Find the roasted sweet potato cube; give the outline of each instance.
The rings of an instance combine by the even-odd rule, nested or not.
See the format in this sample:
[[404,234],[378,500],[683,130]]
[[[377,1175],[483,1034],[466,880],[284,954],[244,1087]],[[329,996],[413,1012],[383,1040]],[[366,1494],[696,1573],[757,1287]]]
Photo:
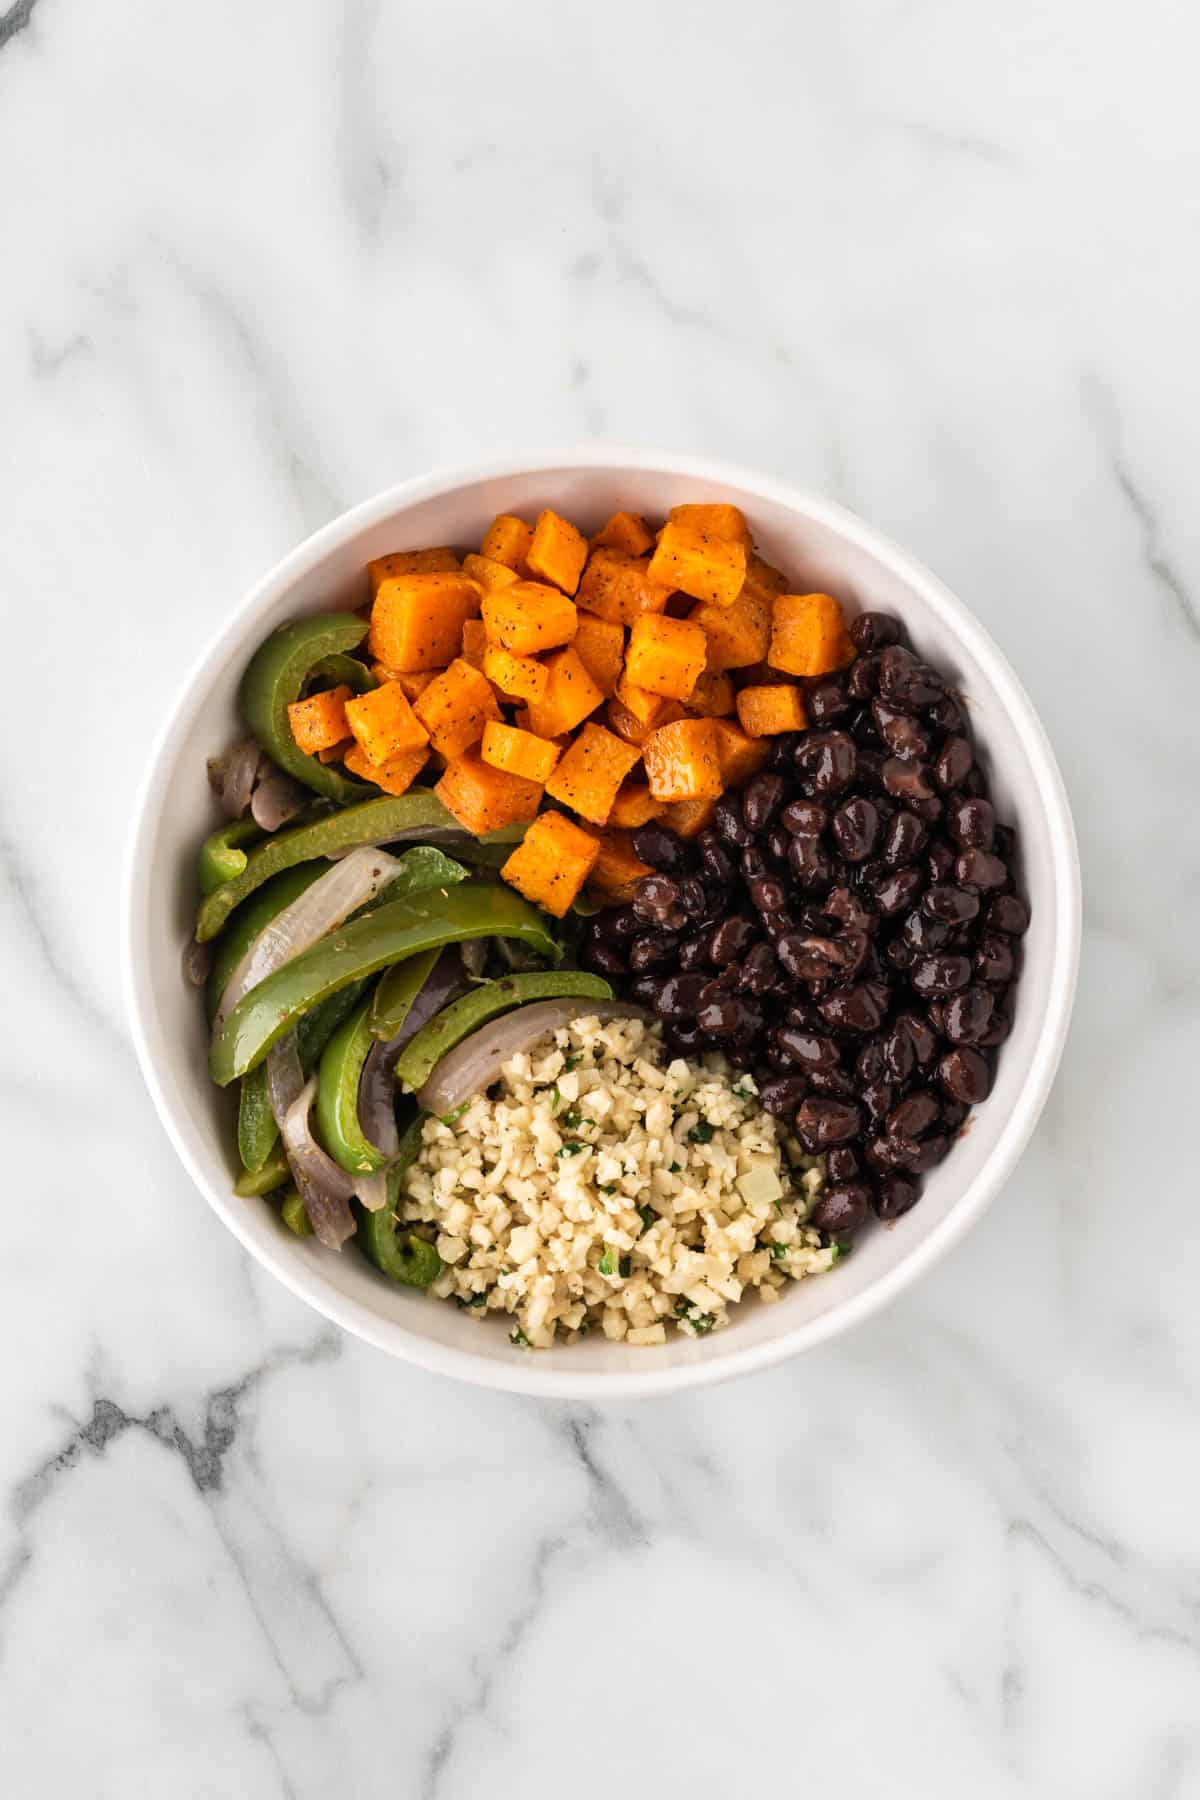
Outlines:
[[713,536],[741,543],[749,553],[753,543],[745,517],[740,508],[727,502],[704,504],[683,504],[670,509],[667,522],[687,526]]
[[617,549],[601,548],[592,552],[579,584],[577,601],[580,608],[614,624],[628,626],[644,613],[663,613],[671,594],[671,588],[656,583],[649,578],[649,558],[631,558]]
[[723,792],[714,721],[702,718],[686,718],[651,731],[642,748],[650,789],[655,798],[667,802],[717,796]]
[[767,563],[756,554],[751,554],[748,559],[746,577],[746,589],[767,598],[787,591],[788,583],[786,576],[778,569]]
[[534,658],[514,655],[500,646],[489,643],[483,656],[483,672],[496,688],[511,699],[530,701],[543,698],[550,678],[545,667]]
[[553,510],[544,510],[537,518],[525,560],[531,574],[573,595],[577,588],[588,554],[587,541],[574,525]]
[[548,674],[547,688],[541,699],[529,701],[528,710],[532,729],[538,737],[553,738],[573,730],[603,702],[603,695],[571,646],[547,656],[544,665]]
[[729,606],[737,597],[745,581],[747,553],[743,543],[685,523],[669,521],[662,529],[648,569],[649,578],[663,586],[681,590],[696,599],[720,606]]
[[446,571],[402,575],[381,581],[372,609],[368,645],[372,657],[398,673],[445,667],[460,651],[464,621],[479,614],[481,591],[477,583],[462,575]]
[[450,760],[434,791],[467,831],[477,836],[534,818],[542,797],[542,785],[484,763],[476,749],[471,749]]
[[689,710],[709,717],[726,717],[735,713],[735,693],[732,681],[726,673],[704,670],[698,678],[687,703]]
[[642,515],[626,511],[619,511],[610,516],[604,525],[590,540],[592,550],[603,547],[618,550],[631,557],[640,557],[653,549],[654,536]]
[[372,671],[380,681],[392,679],[397,681],[410,702],[414,702],[425,689],[444,671],[439,669],[393,674],[385,672],[382,665],[375,664]]
[[805,595],[781,594],[775,598],[769,649],[767,659],[772,666],[793,675],[811,677],[823,675],[844,666],[847,638],[843,613],[838,600],[826,594],[814,593]]
[[351,687],[343,684],[291,704],[288,708],[289,725],[297,748],[308,755],[316,754],[342,742],[349,733],[344,704],[352,695]]
[[478,583],[485,592],[494,588],[508,586],[520,579],[516,569],[488,556],[471,553],[463,558],[463,572]]
[[770,747],[763,738],[750,736],[731,719],[719,718],[714,721],[717,738],[717,755],[723,783],[726,788],[740,786],[749,776],[763,767],[770,753]]
[[385,682],[364,695],[349,698],[345,704],[345,719],[358,744],[371,763],[378,764],[388,762],[398,755],[419,750],[425,755],[429,734],[415,713],[399,681]]
[[616,827],[636,829],[656,818],[662,813],[667,803],[656,800],[645,783],[625,783],[617,792],[609,818],[609,825]]
[[355,742],[344,754],[344,766],[351,773],[373,783],[387,793],[398,796],[406,792],[416,779],[428,759],[427,748],[401,752],[382,763],[372,763]]
[[523,840],[501,868],[501,877],[531,901],[558,917],[563,917],[582,888],[599,855],[599,845],[596,838],[558,812],[547,812],[536,818],[527,831]]
[[707,644],[707,670],[712,673],[743,667],[763,659],[766,655],[770,637],[771,597],[746,588],[730,605],[724,607],[702,602],[691,609],[689,619],[703,629]]
[[625,645],[624,632],[620,625],[586,612],[579,612],[576,636],[572,641],[574,649],[605,697],[610,697],[614,694],[623,666]]
[[607,821],[621,783],[640,759],[640,750],[599,725],[587,723],[560,759],[546,783],[546,792],[592,823],[603,826]]
[[477,669],[482,670],[484,653],[488,643],[486,628],[481,618],[474,618],[464,621],[460,652],[461,659],[469,663]]
[[626,904],[633,899],[638,883],[652,871],[651,867],[639,859],[633,850],[630,831],[621,829],[607,829],[599,839],[599,852],[588,880],[589,889],[609,904]]
[[496,517],[485,534],[480,547],[483,556],[517,570],[524,569],[526,555],[532,539],[532,529],[528,523],[515,515],[501,514]]
[[500,719],[500,709],[490,684],[482,672],[458,657],[417,699],[414,710],[418,719],[428,732],[433,748],[451,760],[479,742],[489,719]]
[[629,680],[628,675],[623,673],[616,687],[615,699],[643,725],[649,730],[664,722],[668,704],[667,697],[650,692]]
[[458,556],[452,547],[440,547],[413,551],[389,553],[368,562],[367,567],[373,597],[382,582],[405,574],[458,571],[460,567]]
[[681,838],[690,839],[711,826],[715,817],[717,801],[712,796],[696,799],[684,800],[665,805],[660,815],[661,822]]
[[491,719],[485,727],[480,752],[483,761],[491,766],[544,785],[555,768],[561,752],[556,744],[515,726]]
[[739,721],[744,731],[752,737],[761,737],[804,729],[807,723],[801,690],[790,683],[743,687],[737,694],[737,709]]
[[683,708],[676,702],[664,702],[662,711],[655,717],[653,725],[645,723],[617,698],[608,701],[607,712],[607,722],[610,729],[629,743],[640,746],[656,725],[669,723],[683,715]]
[[687,702],[705,665],[707,642],[703,628],[693,621],[649,614],[637,619],[632,627],[625,663],[625,676],[634,686],[663,697]]
[[577,629],[576,605],[556,588],[539,583],[522,581],[504,588],[494,589],[483,597],[482,614],[489,639],[516,655],[534,655],[570,642]]
[[319,761],[323,764],[343,761],[346,754],[355,744],[353,737],[349,737],[334,744],[321,749],[316,753]]

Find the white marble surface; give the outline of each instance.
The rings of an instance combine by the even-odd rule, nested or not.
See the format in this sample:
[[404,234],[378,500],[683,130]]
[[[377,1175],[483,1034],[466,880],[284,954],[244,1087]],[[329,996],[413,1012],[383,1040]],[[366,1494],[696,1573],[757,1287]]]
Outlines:
[[[1200,1026],[1196,785],[1200,602],[1196,13],[1169,0],[688,4],[212,0],[205,7],[0,0],[0,588],[16,668],[3,687],[0,1105],[9,1160],[0,1277],[0,1791],[7,1796],[608,1796],[616,1785],[653,1793],[1165,1800],[1200,1795],[1200,1252],[1194,1117]],[[429,464],[591,435],[725,453],[833,493],[908,543],[968,598],[1022,671],[1055,740],[1078,811],[1088,932],[1075,1028],[1060,1080],[1030,1154],[987,1220],[944,1266],[861,1332],[767,1377],[628,1412],[535,1405],[434,1381],[335,1334],[251,1266],[177,1169],[136,1074],[117,987],[117,880],[130,795],[171,689],[235,596],[290,544],[350,502]]]

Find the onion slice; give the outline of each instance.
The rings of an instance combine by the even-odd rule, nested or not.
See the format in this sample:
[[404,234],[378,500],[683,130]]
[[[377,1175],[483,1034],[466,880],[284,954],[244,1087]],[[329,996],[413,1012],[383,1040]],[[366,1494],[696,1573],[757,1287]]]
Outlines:
[[529,1049],[538,1039],[580,1017],[597,1017],[602,1021],[614,1018],[651,1018],[647,1008],[627,1003],[564,999],[532,1003],[489,1022],[441,1059],[417,1095],[418,1104],[426,1111],[443,1118],[463,1102],[485,1091],[499,1076],[504,1064],[513,1056]]
[[358,1101],[359,1120],[365,1136],[385,1157],[392,1158],[400,1146],[395,1114],[396,1098],[394,1071],[396,1061],[408,1042],[441,1010],[470,988],[458,945],[443,949],[398,1030],[389,1040],[376,1042],[367,1055],[360,1078]]
[[213,962],[213,946],[209,943],[201,944],[193,937],[188,940],[183,953],[182,966],[185,979],[190,986],[201,987],[205,984]]
[[207,766],[210,784],[220,801],[223,810],[229,819],[238,819],[247,812],[262,763],[266,760],[259,744],[251,737],[235,745],[224,757],[210,759]]
[[297,1033],[293,1030],[271,1047],[266,1060],[268,1094],[273,1116],[281,1131],[287,1116],[304,1088],[305,1082],[299,1054]]
[[255,787],[250,800],[250,812],[254,820],[264,831],[271,833],[298,816],[308,804],[309,791],[287,774],[269,764]]
[[317,1143],[311,1129],[310,1115],[317,1088],[316,1078],[312,1078],[303,1088],[284,1117],[281,1133],[291,1171],[319,1241],[331,1249],[339,1249],[344,1241],[355,1233],[355,1223],[348,1203],[356,1190],[355,1180],[339,1167]]

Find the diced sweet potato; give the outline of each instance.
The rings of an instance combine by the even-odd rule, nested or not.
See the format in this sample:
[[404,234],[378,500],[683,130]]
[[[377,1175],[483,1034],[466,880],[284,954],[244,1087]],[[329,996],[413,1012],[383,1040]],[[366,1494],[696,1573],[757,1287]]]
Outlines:
[[355,743],[354,737],[349,737],[334,744],[321,749],[316,753],[319,761],[323,764],[343,761],[347,752]]
[[501,589],[494,589],[483,597],[482,614],[489,639],[516,655],[533,655],[572,641],[577,628],[576,605],[556,588],[539,583],[522,581]]
[[704,603],[694,606],[688,616],[691,621],[701,626],[707,640],[707,670],[715,673],[752,664],[766,657],[770,637],[771,597],[747,588],[728,607]]
[[488,643],[486,628],[481,618],[474,618],[464,621],[460,653],[461,659],[469,663],[477,669],[482,670],[484,654]]
[[661,822],[678,836],[685,839],[693,838],[713,824],[717,802],[712,796],[696,799],[683,800],[664,806],[660,816]]
[[642,515],[626,511],[619,511],[612,515],[590,541],[592,550],[601,547],[616,549],[631,557],[639,557],[653,549],[654,537]]
[[698,678],[687,703],[689,710],[709,717],[726,717],[735,713],[735,695],[732,681],[727,674],[706,669]]
[[656,584],[648,577],[649,559],[630,557],[615,549],[599,548],[591,554],[579,585],[577,601],[580,608],[614,624],[628,626],[644,613],[662,613],[670,597],[671,587]]
[[532,539],[532,529],[529,524],[515,515],[501,514],[495,518],[483,538],[480,549],[483,556],[517,570],[523,569],[527,552]]
[[650,614],[637,619],[632,628],[625,663],[625,675],[632,684],[651,693],[685,702],[689,700],[698,678],[704,669],[707,652],[707,641],[702,626],[689,620]]
[[597,839],[558,812],[547,812],[536,818],[527,831],[523,840],[501,868],[501,877],[530,900],[560,918],[564,916],[583,886],[599,855]]
[[608,904],[626,904],[632,900],[641,879],[653,872],[649,865],[640,860],[634,852],[629,831],[621,829],[609,829],[604,832],[599,841],[599,852],[588,880],[589,889]]
[[651,793],[659,800],[673,801],[719,796],[723,791],[717,748],[716,728],[712,719],[696,718],[680,720],[652,731],[642,748]]
[[434,791],[467,831],[477,836],[534,818],[542,797],[541,785],[484,763],[477,750],[471,749],[450,760]]
[[358,744],[370,762],[376,764],[388,762],[398,755],[419,750],[426,755],[429,734],[415,713],[399,682],[385,683],[362,695],[345,701],[345,719]]
[[391,675],[384,672],[383,665],[375,664],[372,670],[380,681],[393,679],[397,681],[410,702],[414,702],[425,689],[444,671],[437,669]]
[[844,666],[846,635],[844,618],[838,601],[828,594],[815,593],[806,595],[782,594],[775,599],[769,650],[767,659],[772,666],[793,675],[811,677],[823,675]]
[[706,504],[683,504],[670,509],[667,522],[684,525],[716,537],[742,543],[749,553],[753,541],[745,517],[740,508],[729,503],[710,503]]
[[645,783],[626,783],[618,790],[609,818],[610,825],[623,828],[636,829],[661,815],[667,803],[656,800]]
[[750,775],[761,769],[770,753],[770,747],[763,737],[751,737],[731,719],[721,718],[714,721],[717,738],[717,755],[723,783],[726,788],[740,786]]
[[773,595],[785,592],[788,587],[787,578],[780,570],[767,563],[756,554],[751,554],[748,559],[746,577],[746,589],[769,599]]
[[349,733],[344,704],[353,694],[348,685],[339,685],[331,689],[315,694],[288,706],[289,725],[297,748],[308,755],[316,754],[343,741]]
[[788,684],[743,687],[737,694],[737,712],[742,729],[751,736],[760,737],[804,729],[807,723],[801,690],[797,686]]
[[483,656],[483,673],[503,695],[515,700],[533,701],[544,697],[549,678],[546,668],[534,658],[514,655],[500,646],[489,643]]
[[729,606],[737,597],[745,581],[747,553],[743,543],[685,523],[669,521],[662,529],[648,569],[649,578],[663,586],[681,590],[696,599],[720,606]]
[[558,746],[523,729],[491,719],[485,727],[480,752],[483,761],[491,766],[545,785],[561,755]]
[[544,663],[548,677],[546,692],[538,701],[531,700],[528,708],[532,730],[540,737],[552,738],[573,730],[603,702],[603,696],[572,647],[568,647],[549,656]]
[[614,694],[624,660],[624,632],[621,626],[586,612],[580,612],[573,647],[602,693],[608,698]]
[[516,569],[488,556],[471,553],[463,558],[463,572],[478,582],[485,592],[494,588],[507,586],[519,579]]
[[400,753],[383,763],[371,763],[358,744],[354,743],[344,756],[344,766],[351,773],[373,783],[387,793],[398,796],[406,792],[418,776],[427,761],[428,753],[425,748]]
[[417,717],[428,732],[434,749],[452,760],[481,740],[487,720],[501,718],[500,709],[490,684],[481,672],[459,657],[419,696],[414,709]]
[[586,723],[564,754],[546,783],[546,792],[592,823],[602,826],[607,821],[621,783],[639,760],[639,750],[597,724]]
[[587,541],[574,525],[551,509],[539,513],[525,560],[531,574],[573,595],[577,588],[588,554]]
[[668,704],[667,697],[650,692],[629,680],[626,674],[622,674],[616,689],[615,699],[646,728],[651,729],[664,722]]
[[610,729],[631,744],[642,745],[649,733],[656,725],[669,723],[683,716],[683,709],[677,702],[663,702],[663,709],[656,717],[653,725],[645,723],[618,699],[614,698],[607,703],[607,722]]
[[368,562],[367,566],[373,598],[383,580],[392,579],[405,574],[458,571],[460,566],[457,554],[452,547],[441,547],[414,551],[389,553]]
[[382,581],[372,608],[368,644],[371,656],[398,673],[445,667],[459,652],[464,621],[479,614],[481,591],[477,583],[464,576],[446,571],[402,575]]

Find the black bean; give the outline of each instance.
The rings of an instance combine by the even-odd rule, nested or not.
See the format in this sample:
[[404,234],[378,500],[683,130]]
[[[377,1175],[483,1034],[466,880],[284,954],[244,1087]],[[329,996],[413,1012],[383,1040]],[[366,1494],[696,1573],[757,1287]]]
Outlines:
[[939,1133],[928,1136],[916,1144],[907,1161],[907,1167],[910,1173],[919,1175],[927,1172],[944,1160],[952,1147],[953,1139],[948,1134]]
[[920,959],[914,966],[912,973],[912,984],[916,992],[924,997],[951,994],[965,987],[970,980],[971,964],[966,956],[947,953]]
[[609,909],[597,915],[592,924],[598,938],[615,943],[624,942],[640,934],[644,929],[643,921],[639,918],[631,904]]
[[739,801],[734,793],[726,791],[717,802],[714,815],[715,827],[724,841],[739,848],[745,848],[752,843],[752,834],[743,819]]
[[859,1051],[855,1064],[855,1075],[860,1084],[866,1085],[881,1079],[885,1072],[885,1061],[882,1041],[877,1038],[870,1041]]
[[694,921],[704,917],[708,903],[708,897],[702,881],[698,876],[688,876],[679,883],[679,906],[689,920]]
[[950,806],[947,815],[947,825],[951,836],[961,847],[990,851],[994,840],[995,822],[994,810],[990,802],[981,798],[962,798]]
[[808,892],[821,894],[828,889],[833,879],[833,866],[827,853],[817,838],[797,836],[792,839],[788,854],[788,866],[799,885]]
[[918,1140],[927,1134],[940,1119],[942,1109],[936,1096],[926,1089],[918,1089],[910,1093],[893,1108],[887,1117],[886,1128],[889,1135],[899,1134],[913,1140]]
[[914,712],[937,704],[945,694],[944,679],[934,670],[918,661],[911,651],[900,645],[892,645],[881,652],[880,659],[878,690],[884,699],[899,710]]
[[811,1154],[817,1154],[834,1144],[849,1142],[861,1133],[863,1126],[863,1115],[859,1106],[841,1099],[809,1096],[801,1105],[796,1114],[796,1135],[803,1148]]
[[787,775],[793,771],[795,751],[801,739],[801,733],[783,733],[769,740],[767,766],[773,771]]
[[1002,935],[986,932],[980,940],[975,959],[976,973],[981,981],[990,984],[1005,985],[1011,980],[1015,965],[1015,959],[1011,941]]
[[796,998],[789,1001],[785,1009],[784,1016],[786,1024],[798,1030],[822,1035],[822,1023],[814,1003],[806,999]]
[[818,1010],[826,1023],[834,1029],[856,1032],[874,1031],[881,1022],[886,1009],[887,993],[880,983],[866,982],[848,988],[835,990],[819,1002]]
[[906,915],[902,928],[902,940],[914,953],[923,954],[935,952],[946,945],[949,934],[949,925],[931,918],[919,907]]
[[859,751],[855,782],[856,791],[877,795],[883,792],[882,770],[884,761],[883,755],[870,749],[864,749]]
[[782,810],[781,823],[791,834],[805,836],[819,836],[829,823],[829,816],[824,808],[812,800],[800,799],[791,802]]
[[759,845],[752,843],[743,850],[740,859],[740,867],[742,878],[747,883],[769,873],[769,864],[766,856]]
[[829,919],[846,927],[872,934],[877,930],[879,921],[876,913],[864,905],[861,899],[847,886],[835,887],[822,902],[823,910]]
[[852,642],[860,651],[876,651],[899,641],[901,630],[899,622],[891,615],[874,611],[867,611],[860,614],[851,621],[848,630]]
[[894,814],[885,831],[882,847],[882,860],[888,868],[895,869],[906,867],[914,863],[928,842],[928,827],[910,811],[901,809]]
[[634,941],[628,952],[628,964],[631,971],[640,972],[651,969],[664,968],[675,961],[679,942],[677,935],[671,932],[655,932],[646,935]]
[[938,1077],[942,1086],[951,1097],[969,1106],[978,1104],[987,1098],[991,1084],[991,1070],[987,1058],[977,1050],[963,1046],[957,1046],[943,1057],[938,1065]]
[[874,897],[880,911],[886,917],[890,917],[908,908],[920,892],[924,884],[924,876],[919,869],[910,867],[887,873],[874,885]]
[[767,845],[770,856],[780,863],[786,862],[791,842],[791,834],[781,825],[776,824],[769,832],[767,838]]
[[722,922],[715,930],[709,948],[709,959],[719,967],[739,961],[757,936],[757,925],[744,915],[734,914]]
[[992,1049],[998,1047],[1006,1040],[1011,1031],[1011,1017],[1007,1011],[997,1008],[993,1015],[991,1023],[987,1031],[979,1040],[979,1048]]
[[702,1038],[700,1030],[695,1022],[671,1024],[666,1028],[669,1045],[672,1051],[686,1056],[694,1053],[702,1047]]
[[840,1058],[839,1048],[834,1040],[796,1026],[777,1027],[772,1039],[779,1049],[789,1057],[793,1066],[807,1073],[820,1069],[836,1068]]
[[832,834],[842,855],[850,862],[861,862],[871,855],[879,835],[881,821],[878,809],[871,800],[860,796],[845,803],[834,814],[831,827]]
[[825,732],[808,734],[796,756],[797,769],[810,781],[815,796],[823,798],[833,797],[845,791],[854,779],[857,762],[857,750],[853,738],[844,730],[833,730]]
[[1001,894],[992,899],[987,908],[985,922],[989,929],[1011,936],[1020,936],[1027,930],[1030,918],[1029,908],[1021,898],[1014,894]]
[[696,1023],[703,1036],[719,1039],[731,1038],[736,1034],[742,1014],[740,1004],[732,995],[722,995],[701,1006],[697,1014]]
[[870,1169],[878,1175],[886,1172],[907,1169],[909,1162],[916,1155],[918,1147],[915,1142],[899,1135],[873,1137],[864,1145],[864,1157]]
[[738,991],[760,996],[772,991],[779,974],[779,968],[774,951],[769,944],[759,943],[751,948],[744,958],[738,984]]
[[[716,881],[731,884],[735,877],[735,869],[716,831],[710,828],[699,834],[696,841],[700,853],[702,869],[705,875]],[[636,851],[636,836],[633,845]]]
[[589,968],[602,975],[618,976],[627,973],[627,963],[617,949],[610,945],[594,943],[585,948],[583,958]]
[[702,968],[708,963],[712,932],[705,930],[687,938],[681,946],[678,961],[681,970],[690,971]]
[[857,699],[868,699],[878,691],[880,671],[880,657],[878,653],[868,653],[858,657],[850,667],[847,676],[847,690],[850,696]]
[[831,1148],[826,1154],[826,1178],[832,1185],[854,1180],[860,1175],[861,1165],[858,1156],[854,1150],[846,1145],[839,1145]]
[[894,1106],[895,1100],[895,1086],[889,1081],[875,1080],[861,1087],[859,1091],[860,1100],[872,1122],[877,1125],[882,1124]]
[[950,879],[953,874],[955,862],[955,852],[943,839],[939,838],[930,844],[926,860],[930,878],[934,882],[942,882]]
[[944,792],[958,789],[967,777],[973,762],[973,751],[969,738],[953,733],[945,739],[935,761],[934,768],[935,781]]
[[958,1101],[944,1096],[942,1104],[943,1123],[949,1131],[956,1132],[968,1116],[970,1108]]
[[955,1044],[976,1044],[988,1030],[995,1007],[994,996],[985,986],[971,985],[948,1000],[944,1009],[945,1036]]
[[895,709],[878,697],[872,704],[872,717],[882,742],[891,756],[905,760],[926,760],[930,750],[930,736],[911,716]]
[[780,774],[760,773],[748,781],[742,792],[742,811],[745,824],[755,834],[763,833],[786,798],[787,786]]
[[630,983],[629,994],[632,1000],[653,1010],[657,1008],[664,977],[653,973],[644,973],[636,976]]
[[920,1197],[920,1184],[898,1173],[887,1172],[878,1176],[875,1210],[880,1220],[890,1220],[899,1217],[912,1208]]
[[673,832],[660,824],[652,822],[635,830],[632,842],[635,855],[643,862],[656,869],[669,874],[683,873],[690,863],[690,854],[687,844]]
[[644,877],[638,883],[634,893],[633,910],[639,919],[646,923],[659,923],[679,901],[679,885],[667,875],[659,874]]
[[749,881],[747,885],[749,897],[753,905],[760,913],[781,911],[786,904],[787,890],[783,882],[774,875],[764,874]]
[[948,693],[935,705],[928,709],[930,719],[941,729],[952,734],[965,735],[969,729],[960,696]]
[[935,883],[925,890],[921,903],[922,910],[932,918],[948,925],[963,924],[975,918],[979,911],[980,902],[977,895],[948,883]]
[[759,1085],[759,1098],[762,1105],[773,1116],[790,1118],[808,1093],[808,1082],[804,1076],[777,1077]]
[[1008,871],[1004,862],[996,855],[981,849],[971,848],[962,851],[955,861],[955,878],[961,886],[981,891],[990,891],[1004,886],[1008,879]]
[[707,977],[701,973],[684,972],[670,975],[662,985],[658,1001],[658,1008],[664,1018],[675,1020],[695,1017],[700,1003],[700,997],[707,984]]
[[795,981],[818,981],[832,978],[840,972],[842,960],[836,940],[796,932],[787,934],[777,940],[774,952],[783,968]]
[[909,809],[930,828],[941,820],[944,810],[944,802],[939,796],[934,795],[926,799],[912,798],[906,802]]
[[844,678],[835,675],[822,678],[807,688],[804,699],[805,713],[813,726],[826,726],[845,716],[851,706]]
[[860,1228],[868,1216],[872,1207],[873,1191],[865,1182],[839,1184],[826,1187],[819,1196],[810,1215],[810,1223],[835,1239],[850,1235]]
[[932,799],[934,792],[927,765],[920,762],[908,762],[894,756],[890,756],[882,763],[881,778],[885,790],[889,795],[910,805]]
[[856,1100],[858,1091],[854,1082],[845,1070],[838,1068],[830,1070],[817,1070],[812,1072],[809,1078],[811,1090],[815,1094],[825,1095],[851,1101]]

